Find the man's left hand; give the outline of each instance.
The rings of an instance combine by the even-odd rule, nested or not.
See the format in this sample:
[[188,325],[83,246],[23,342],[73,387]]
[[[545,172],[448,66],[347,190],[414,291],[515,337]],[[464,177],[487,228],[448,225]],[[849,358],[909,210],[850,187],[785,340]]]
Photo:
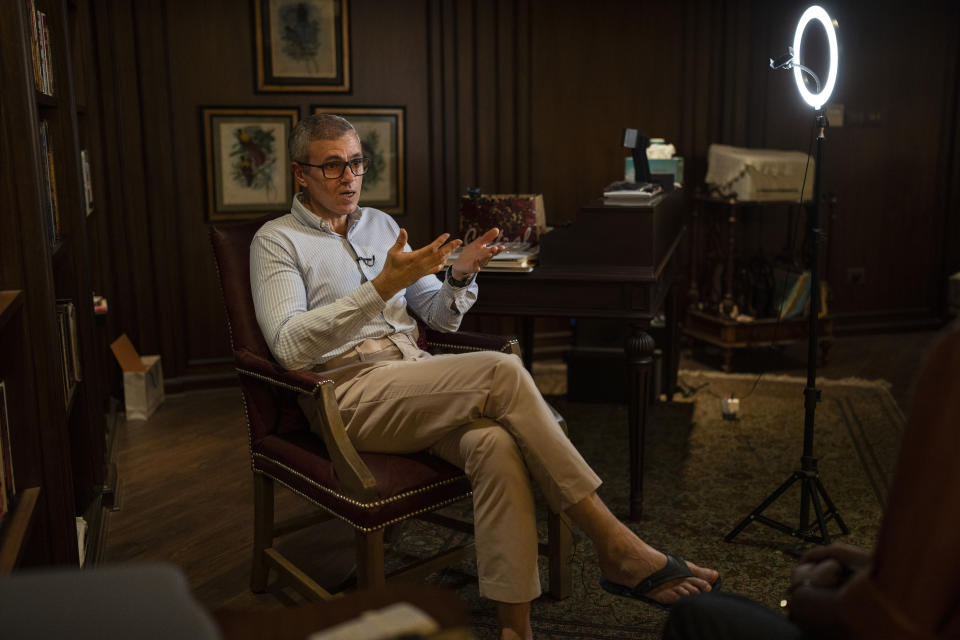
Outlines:
[[452,263],[453,277],[460,281],[469,274],[479,272],[492,258],[503,250],[503,245],[488,245],[498,237],[499,231],[496,227],[488,231],[463,248],[456,260]]

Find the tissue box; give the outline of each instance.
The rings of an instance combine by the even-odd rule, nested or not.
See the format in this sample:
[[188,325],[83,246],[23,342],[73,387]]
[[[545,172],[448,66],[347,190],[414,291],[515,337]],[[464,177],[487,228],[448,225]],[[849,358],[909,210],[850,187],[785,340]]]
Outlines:
[[[648,158],[648,164],[651,174],[673,174],[673,182],[683,184],[684,161],[682,157],[675,156],[671,158]],[[625,157],[625,163],[624,180],[628,182],[636,182],[634,162],[632,157]]]
[[812,200],[815,171],[815,160],[802,152],[741,148],[724,145],[714,144],[708,148],[708,167],[705,181],[708,186],[723,196],[734,197],[741,201],[800,201],[800,191],[803,186],[803,201]]
[[648,158],[648,163],[651,173],[664,173],[673,174],[673,179],[675,183],[683,184],[684,180],[683,176],[684,170],[684,166],[683,157],[675,157],[664,159],[652,159]]
[[111,348],[123,371],[126,420],[147,420],[164,400],[164,384],[160,355],[141,356],[138,354],[127,336],[124,334],[111,344]]

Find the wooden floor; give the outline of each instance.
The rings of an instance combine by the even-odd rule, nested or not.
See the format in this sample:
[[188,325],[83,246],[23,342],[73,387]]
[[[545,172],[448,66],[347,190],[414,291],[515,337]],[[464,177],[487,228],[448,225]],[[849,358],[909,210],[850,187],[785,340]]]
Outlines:
[[[169,395],[152,419],[124,424],[118,433],[119,510],[109,513],[102,562],[169,561],[183,568],[199,601],[210,608],[268,608],[290,601],[284,591],[255,595],[248,588],[252,525],[252,489],[247,433],[238,389],[213,389]],[[818,375],[835,378],[852,376],[890,381],[893,395],[905,410],[922,356],[935,334],[923,332],[837,338],[828,364],[819,370]],[[317,552],[308,559],[316,571],[325,575],[331,587],[346,576],[352,534],[340,525],[333,525],[325,532],[314,533]],[[738,353],[733,360],[735,371],[768,371],[779,374],[806,375],[805,350],[801,344],[776,353],[765,351]],[[720,368],[720,355],[698,349],[683,352],[682,368]],[[280,509],[290,513],[301,508],[301,499],[287,495],[278,501]],[[326,538],[334,541],[323,546],[320,541]]]

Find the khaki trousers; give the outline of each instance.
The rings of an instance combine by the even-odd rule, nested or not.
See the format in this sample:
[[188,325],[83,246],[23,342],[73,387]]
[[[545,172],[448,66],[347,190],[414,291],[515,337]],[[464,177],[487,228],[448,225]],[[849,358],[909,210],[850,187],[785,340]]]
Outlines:
[[475,531],[480,595],[493,600],[511,603],[531,601],[541,594],[537,562],[537,535],[534,504],[528,471],[554,511],[561,512],[594,492],[601,482],[559,427],[551,411],[517,356],[489,351],[434,356],[420,350],[406,334],[394,334],[387,338],[368,340],[319,368],[336,382],[335,392],[347,432],[358,450],[400,454],[428,450],[464,470],[473,487]]

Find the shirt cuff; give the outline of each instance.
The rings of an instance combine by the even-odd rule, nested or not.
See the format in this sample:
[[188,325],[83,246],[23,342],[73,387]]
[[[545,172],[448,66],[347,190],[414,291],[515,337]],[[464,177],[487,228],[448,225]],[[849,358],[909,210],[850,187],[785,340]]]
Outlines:
[[460,280],[455,279],[453,275],[453,269],[452,266],[447,269],[445,281],[453,287],[459,289],[469,286],[474,280],[476,276],[476,273],[469,273],[464,279]]

